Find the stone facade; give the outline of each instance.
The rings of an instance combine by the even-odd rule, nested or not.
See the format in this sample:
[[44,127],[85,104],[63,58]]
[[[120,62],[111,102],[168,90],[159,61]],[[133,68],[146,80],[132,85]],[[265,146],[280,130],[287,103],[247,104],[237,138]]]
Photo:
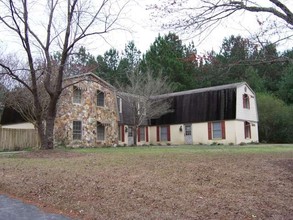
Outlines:
[[[105,146],[111,146],[118,143],[118,120],[116,95],[114,87],[93,74],[89,73],[81,76],[72,77],[65,80],[64,85],[69,85],[60,98],[58,108],[55,124],[55,137],[57,144],[62,144],[75,147],[82,146],[86,147]],[[81,125],[81,134],[76,138],[73,133],[73,122],[78,121]],[[80,91],[81,97],[80,103],[74,103],[73,96],[74,90],[76,88]],[[98,92],[102,92],[104,95],[104,105],[98,106],[97,96]],[[104,130],[103,138],[98,138],[97,131],[97,124],[101,125]]]

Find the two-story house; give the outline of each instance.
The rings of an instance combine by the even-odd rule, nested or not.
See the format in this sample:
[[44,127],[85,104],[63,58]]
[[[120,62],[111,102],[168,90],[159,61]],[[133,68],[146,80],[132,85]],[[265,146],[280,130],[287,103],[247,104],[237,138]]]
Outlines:
[[[145,144],[211,144],[215,143],[222,144],[234,144],[258,142],[258,114],[255,94],[246,82],[238,83],[199,89],[185,91],[157,96],[157,98],[168,98],[172,100],[172,112],[150,121],[147,126],[142,126],[138,132],[138,144]],[[132,137],[132,133],[124,132],[131,130],[131,124],[126,124],[120,123],[120,129],[121,135],[120,144],[128,144],[128,139]],[[120,117],[124,118],[128,118],[127,114],[123,117],[123,111]],[[128,121],[124,119],[121,121]]]
[[105,81],[91,73],[75,76],[73,76],[65,79],[64,84],[67,88],[63,93],[59,101],[57,115],[55,122],[55,139],[57,143],[63,143],[72,146],[83,146],[87,147],[92,146],[111,146],[118,143],[118,128],[117,101],[115,88]]
[[[158,118],[147,121],[137,130],[137,141],[138,145],[177,144],[175,145],[188,144],[238,144],[243,143],[258,142],[258,116],[256,99],[255,94],[246,82],[238,83],[166,94],[161,95],[153,98],[168,98],[172,102],[171,112]],[[69,77],[64,80],[64,84],[67,88],[63,92],[58,105],[57,116],[55,122],[55,136],[56,144],[65,144],[69,146],[80,146],[89,147],[96,146],[133,145],[133,128],[131,112],[124,101],[118,96],[115,88],[108,83],[92,73],[80,75]],[[9,112],[4,110],[2,121],[3,126],[9,127],[14,117]],[[23,122],[18,120],[16,121],[19,123]]]

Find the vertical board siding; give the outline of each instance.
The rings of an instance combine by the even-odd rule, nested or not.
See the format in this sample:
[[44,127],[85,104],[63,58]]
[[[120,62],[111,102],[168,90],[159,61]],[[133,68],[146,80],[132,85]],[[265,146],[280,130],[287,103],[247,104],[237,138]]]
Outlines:
[[15,150],[20,150],[31,147],[35,148],[40,146],[40,144],[37,131],[36,130],[28,129],[8,129],[0,128],[0,151]]

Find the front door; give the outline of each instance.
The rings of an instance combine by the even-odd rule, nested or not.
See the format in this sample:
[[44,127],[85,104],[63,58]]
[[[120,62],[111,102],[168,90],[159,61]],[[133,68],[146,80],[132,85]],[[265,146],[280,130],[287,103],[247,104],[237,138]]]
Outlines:
[[184,132],[185,140],[185,144],[193,144],[192,133],[192,126],[191,124],[187,124],[185,125],[184,126]]
[[133,133],[133,128],[129,126],[128,129],[128,146],[130,146],[134,144]]

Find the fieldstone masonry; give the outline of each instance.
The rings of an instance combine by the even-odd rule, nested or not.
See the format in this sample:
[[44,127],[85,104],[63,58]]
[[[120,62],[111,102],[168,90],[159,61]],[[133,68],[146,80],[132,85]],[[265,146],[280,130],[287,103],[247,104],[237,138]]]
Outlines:
[[[56,144],[62,144],[75,147],[82,146],[86,147],[105,146],[111,146],[118,143],[118,122],[117,105],[115,89],[112,86],[93,74],[89,73],[78,77],[73,77],[66,79],[64,85],[75,84],[68,87],[63,93],[59,102],[56,120],[55,123],[55,138],[57,142]],[[82,121],[82,131],[81,140],[73,140],[73,121]],[[97,122],[100,122],[105,128],[105,141],[97,141]],[[81,103],[79,104],[73,103],[73,85],[81,90]],[[101,91],[104,92],[104,107],[97,106],[97,91]]]

